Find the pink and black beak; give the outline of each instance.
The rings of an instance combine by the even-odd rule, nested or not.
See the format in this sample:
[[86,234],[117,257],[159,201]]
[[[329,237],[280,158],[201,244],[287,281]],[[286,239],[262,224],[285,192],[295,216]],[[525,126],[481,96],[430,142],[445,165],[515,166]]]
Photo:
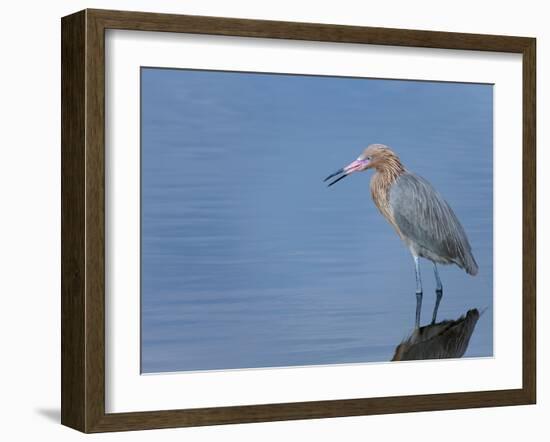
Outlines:
[[331,178],[338,177],[327,185],[329,187],[351,174],[355,172],[364,170],[367,168],[368,160],[359,158],[345,167],[340,169],[332,174],[325,178],[324,181],[325,182],[331,179]]

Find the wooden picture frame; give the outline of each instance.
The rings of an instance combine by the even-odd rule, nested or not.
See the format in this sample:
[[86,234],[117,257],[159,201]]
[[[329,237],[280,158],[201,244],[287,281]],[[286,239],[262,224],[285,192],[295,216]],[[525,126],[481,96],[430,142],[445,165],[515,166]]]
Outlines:
[[[535,72],[536,42],[534,38],[302,23],[100,10],[85,10],[62,18],[62,341],[62,424],[86,432],[97,432],[333,417],[528,404],[536,403],[536,318],[535,296],[536,288],[536,79]],[[105,91],[105,29],[118,29],[347,43],[518,53],[522,55],[523,73],[523,240],[523,384],[519,389],[337,400],[122,413],[105,413]]]

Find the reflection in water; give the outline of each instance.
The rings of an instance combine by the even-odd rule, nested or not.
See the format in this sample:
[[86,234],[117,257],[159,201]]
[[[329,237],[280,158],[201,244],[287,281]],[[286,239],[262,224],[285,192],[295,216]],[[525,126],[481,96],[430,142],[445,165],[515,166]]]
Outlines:
[[392,361],[455,358],[459,358],[463,356],[467,349],[472,335],[480,315],[478,309],[471,309],[467,313],[456,320],[445,320],[438,323],[432,324],[415,329],[411,335],[397,346]]

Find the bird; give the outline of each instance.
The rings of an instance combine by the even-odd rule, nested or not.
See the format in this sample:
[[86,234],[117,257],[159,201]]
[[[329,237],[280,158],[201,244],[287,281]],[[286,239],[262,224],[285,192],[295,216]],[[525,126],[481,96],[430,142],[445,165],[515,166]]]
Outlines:
[[398,156],[391,148],[383,144],[370,144],[356,160],[325,178],[324,183],[334,178],[328,185],[328,188],[351,174],[374,169],[370,182],[370,191],[374,204],[394,229],[410,251],[414,262],[416,282],[416,304],[415,329],[419,329],[423,293],[419,262],[419,258],[424,258],[432,262],[436,286],[436,299],[432,316],[432,325],[436,323],[437,314],[443,294],[443,287],[439,274],[437,264],[454,264],[470,275],[475,276],[478,272],[478,267],[465,231],[459,220],[448,203],[427,180],[405,168]]

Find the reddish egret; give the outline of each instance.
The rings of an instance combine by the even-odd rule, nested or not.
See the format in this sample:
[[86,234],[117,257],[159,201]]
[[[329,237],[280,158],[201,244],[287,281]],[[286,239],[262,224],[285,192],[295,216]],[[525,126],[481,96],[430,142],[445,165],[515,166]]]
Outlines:
[[409,249],[414,259],[416,279],[416,317],[415,326],[419,328],[422,299],[422,285],[419,264],[419,256],[432,261],[436,285],[436,300],[432,317],[432,324],[436,322],[437,313],[443,293],[443,289],[436,264],[455,264],[471,275],[477,275],[478,267],[471,251],[471,247],[463,227],[449,205],[433,187],[429,182],[405,168],[396,154],[387,146],[380,144],[372,144],[352,163],[327,177],[325,181],[338,176],[334,181],[329,183],[329,187],[352,173],[374,168],[376,172],[371,178],[370,187],[372,199],[381,213],[394,228]]

